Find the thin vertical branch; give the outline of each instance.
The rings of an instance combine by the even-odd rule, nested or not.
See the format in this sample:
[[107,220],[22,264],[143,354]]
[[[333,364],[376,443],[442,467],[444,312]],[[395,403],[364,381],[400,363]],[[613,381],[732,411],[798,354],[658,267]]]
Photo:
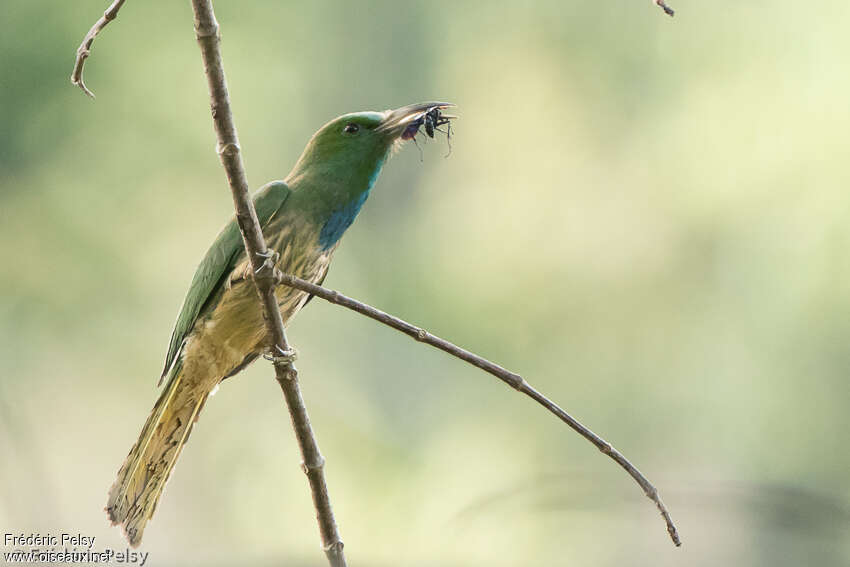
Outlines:
[[196,38],[201,49],[211,100],[211,109],[217,137],[217,150],[226,173],[233,197],[237,220],[242,234],[247,254],[255,275],[254,279],[262,304],[267,330],[271,340],[276,378],[284,393],[303,460],[303,470],[308,478],[317,515],[323,547],[332,567],[342,567],[346,565],[341,541],[333,514],[323,471],[325,461],[319,450],[299,388],[296,369],[293,363],[295,356],[287,341],[281,316],[274,293],[273,262],[266,246],[249,192],[236,130],[232,116],[220,50],[219,26],[215,18],[211,0],[192,0],[194,14]]
[[83,79],[83,71],[85,60],[89,57],[94,39],[103,28],[116,18],[125,0],[115,0],[104,13],[102,17],[92,26],[84,38],[76,53],[75,63],[70,77],[72,84],[80,87],[84,93],[93,98],[94,98],[94,93],[85,86]]

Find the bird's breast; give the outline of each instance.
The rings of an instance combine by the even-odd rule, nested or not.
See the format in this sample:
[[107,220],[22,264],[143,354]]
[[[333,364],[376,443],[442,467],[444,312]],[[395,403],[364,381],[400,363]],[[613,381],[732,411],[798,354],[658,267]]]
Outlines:
[[[245,257],[233,271],[228,285],[208,317],[197,323],[187,342],[185,365],[198,367],[196,375],[222,377],[238,366],[249,354],[261,352],[266,346],[266,330],[260,303],[252,282],[245,276],[253,269]],[[318,244],[317,230],[308,225],[300,226],[293,222],[282,223],[278,230],[267,230],[265,236],[268,247],[280,254],[276,267],[281,271],[315,283],[320,282],[327,271],[335,246],[325,249]],[[304,292],[281,284],[274,290],[284,324],[288,323],[306,302],[309,296]]]

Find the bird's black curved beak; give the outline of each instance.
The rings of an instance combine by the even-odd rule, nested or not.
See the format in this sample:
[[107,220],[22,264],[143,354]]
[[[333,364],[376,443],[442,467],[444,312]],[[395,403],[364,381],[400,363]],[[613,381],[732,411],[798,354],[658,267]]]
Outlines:
[[[417,122],[421,124],[424,116],[428,113],[435,109],[441,110],[456,106],[452,103],[444,102],[425,102],[407,105],[393,110],[386,111],[386,117],[376,129],[379,132],[385,132],[394,137],[400,136],[406,132],[409,127],[414,128],[413,124]],[[441,118],[452,119],[457,118],[454,116],[441,114]]]

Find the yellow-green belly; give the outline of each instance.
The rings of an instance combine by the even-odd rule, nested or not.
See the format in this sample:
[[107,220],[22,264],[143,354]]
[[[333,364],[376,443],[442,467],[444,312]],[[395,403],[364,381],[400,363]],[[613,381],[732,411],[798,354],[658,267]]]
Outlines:
[[[211,388],[242,363],[247,356],[261,353],[267,349],[266,332],[260,304],[253,282],[244,276],[251,267],[244,259],[234,271],[218,303],[206,317],[199,318],[189,335],[183,350],[183,379],[197,386]],[[269,241],[269,248],[277,250],[281,256],[276,266],[282,271],[316,283],[322,280],[327,270],[333,250],[321,250],[307,242],[299,242],[291,233],[281,235]],[[308,299],[307,293],[285,286],[278,286],[275,291],[284,324],[288,323]]]

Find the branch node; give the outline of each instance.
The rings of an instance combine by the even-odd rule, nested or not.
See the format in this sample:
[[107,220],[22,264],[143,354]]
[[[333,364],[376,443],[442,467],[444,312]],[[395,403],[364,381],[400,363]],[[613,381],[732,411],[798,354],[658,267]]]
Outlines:
[[325,460],[323,456],[319,454],[316,461],[311,463],[303,462],[301,466],[303,472],[308,475],[312,472],[316,471],[320,471],[324,468],[325,464]]
[[524,378],[520,375],[515,373],[508,373],[507,375],[510,381],[510,385],[515,389],[520,392],[524,392],[528,385]]
[[210,24],[196,22],[195,26],[196,38],[199,40],[211,37],[219,38],[219,26],[216,20],[213,20]]
[[[91,98],[96,98],[95,94],[86,86],[83,80],[82,76],[75,78],[72,74],[71,79],[72,84],[79,87],[85,94]],[[82,62],[88,57],[89,53],[88,51],[78,59]]]
[[233,142],[228,142],[223,144],[219,144],[217,148],[217,152],[220,156],[231,157],[237,155],[240,151],[240,147],[237,143]]

